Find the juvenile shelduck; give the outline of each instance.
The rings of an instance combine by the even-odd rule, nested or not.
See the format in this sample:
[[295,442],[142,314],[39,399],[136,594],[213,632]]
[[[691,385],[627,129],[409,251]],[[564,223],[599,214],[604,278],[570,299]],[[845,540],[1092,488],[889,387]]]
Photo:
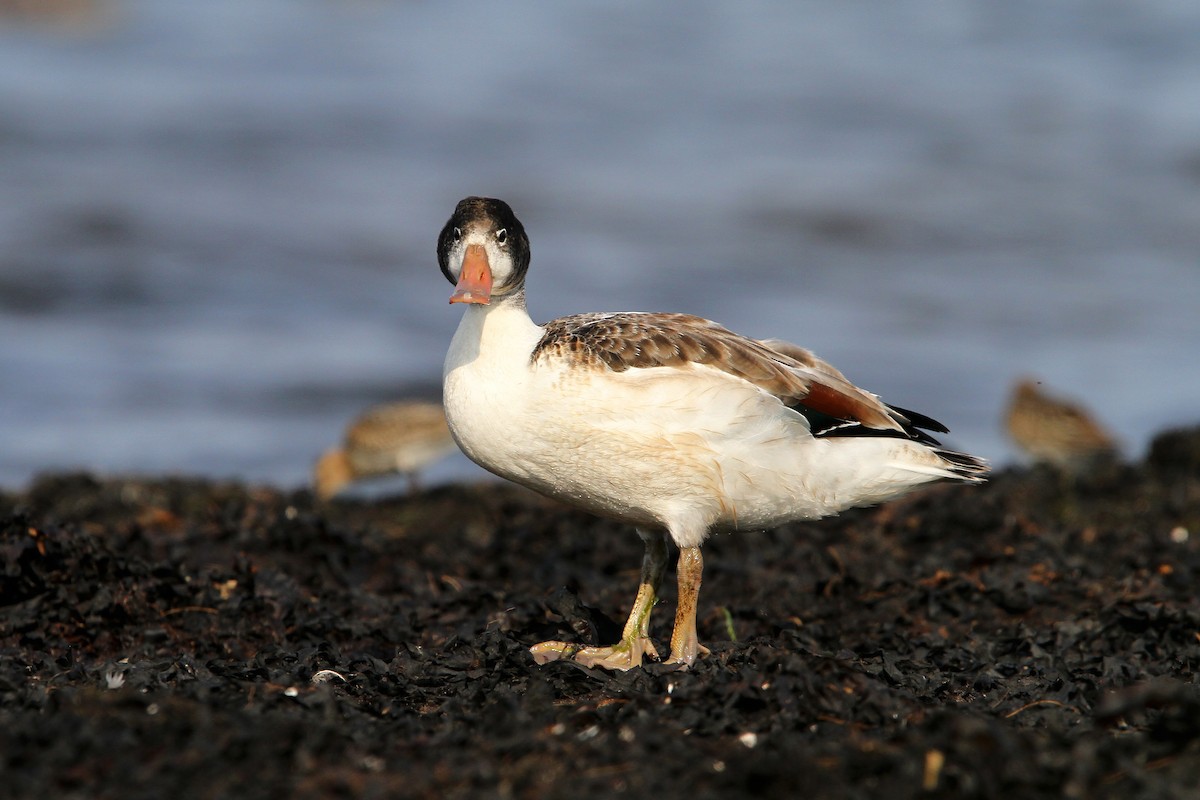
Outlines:
[[687,669],[704,649],[697,640],[696,611],[703,566],[700,546],[712,532],[765,529],[790,521],[825,517],[855,506],[879,503],[938,479],[980,483],[988,468],[979,458],[941,448],[925,430],[945,432],[946,428],[928,417],[888,405],[849,382],[841,372],[803,348],[776,340],[754,340],[693,315],[665,313],[598,313],[564,317],[539,326],[527,314],[524,287],[531,251],[524,227],[505,202],[471,196],[461,201],[438,237],[439,268],[455,287],[449,301],[467,306],[444,363],[444,405],[451,432],[464,454],[495,474],[590,511],[632,523],[645,544],[639,591],[618,644],[600,647],[553,641],[531,647],[537,663],[569,658],[582,665],[627,670],[659,655],[647,632],[668,559],[667,538],[678,546],[678,601],[668,663]]

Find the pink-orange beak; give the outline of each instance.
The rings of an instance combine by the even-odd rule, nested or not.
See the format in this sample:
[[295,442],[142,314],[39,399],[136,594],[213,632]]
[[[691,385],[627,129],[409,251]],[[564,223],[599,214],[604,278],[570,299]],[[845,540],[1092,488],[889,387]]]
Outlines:
[[472,244],[467,247],[459,280],[449,301],[451,303],[489,304],[492,287],[492,276],[486,251],[482,245]]

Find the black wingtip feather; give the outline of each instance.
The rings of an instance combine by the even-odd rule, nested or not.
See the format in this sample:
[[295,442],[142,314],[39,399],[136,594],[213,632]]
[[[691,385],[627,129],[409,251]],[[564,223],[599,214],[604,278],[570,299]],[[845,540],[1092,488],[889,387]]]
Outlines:
[[949,433],[949,429],[944,425],[931,417],[894,405],[887,405],[891,410],[903,416],[912,426],[938,433]]
[[876,436],[906,438],[924,444],[936,446],[941,443],[926,431],[938,433],[950,433],[945,425],[930,417],[898,406],[888,405],[889,409],[897,415],[897,421],[903,426],[903,430],[875,428],[828,415],[799,404],[792,407],[804,415],[809,421],[813,435],[819,437],[858,436]]
[[940,457],[951,465],[951,469],[961,480],[972,483],[982,483],[991,469],[986,460],[962,452],[940,449],[936,451]]
[[[807,418],[813,436],[819,438],[850,437],[881,437],[906,439],[935,447],[941,443],[932,436],[919,428],[908,419],[899,420],[903,425],[903,430],[892,428],[877,428],[865,426],[859,422],[841,419],[798,404],[791,407]],[[945,431],[942,426],[936,430]]]

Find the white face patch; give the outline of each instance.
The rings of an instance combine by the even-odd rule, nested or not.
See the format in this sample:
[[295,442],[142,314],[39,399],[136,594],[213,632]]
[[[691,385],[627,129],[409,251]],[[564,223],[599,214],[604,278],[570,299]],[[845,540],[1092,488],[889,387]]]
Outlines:
[[467,247],[474,244],[482,246],[487,255],[489,268],[492,274],[494,292],[498,294],[503,293],[509,280],[513,275],[515,270],[511,254],[503,244],[509,240],[506,229],[494,230],[475,228],[467,228],[457,242],[452,245],[449,257],[449,268],[456,280],[460,277]]

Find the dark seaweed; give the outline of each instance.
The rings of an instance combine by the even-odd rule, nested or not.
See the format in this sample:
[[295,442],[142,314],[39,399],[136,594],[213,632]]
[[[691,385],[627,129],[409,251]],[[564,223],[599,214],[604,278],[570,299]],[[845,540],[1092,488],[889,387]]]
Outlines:
[[[1159,436],[1145,464],[1116,466],[1087,478],[1071,478],[1043,469],[1004,471],[983,487],[940,486],[891,505],[768,532],[715,537],[707,545],[699,632],[713,652],[684,674],[657,665],[617,675],[562,663],[534,666],[526,647],[544,638],[610,638],[633,598],[642,548],[633,532],[501,484],[444,487],[406,498],[318,506],[308,493],[184,479],[120,480],[70,474],[41,477],[25,493],[0,495],[0,796],[40,798],[327,797],[633,797],[878,798],[1195,797],[1200,781],[1200,429]],[[672,617],[670,590],[653,629],[664,644]]]

